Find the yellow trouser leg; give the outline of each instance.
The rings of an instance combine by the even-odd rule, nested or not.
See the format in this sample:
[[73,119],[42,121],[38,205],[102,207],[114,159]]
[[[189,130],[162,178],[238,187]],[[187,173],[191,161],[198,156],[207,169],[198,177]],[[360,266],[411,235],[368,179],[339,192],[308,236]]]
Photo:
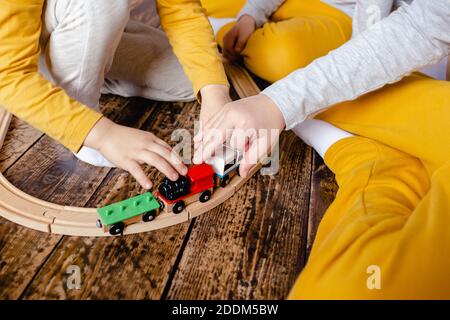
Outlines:
[[395,84],[387,86],[375,92],[362,96],[356,100],[337,105],[320,114],[315,118],[327,121],[340,128],[358,135],[373,139],[421,159],[430,173],[450,160],[450,82],[434,80],[421,75],[412,75]]
[[[351,20],[348,16],[336,9],[318,0],[287,0],[272,16],[270,22],[264,24],[262,28],[257,29],[250,38],[245,49],[242,53],[245,64],[250,71],[267,81],[274,82],[282,78],[297,69],[305,66],[317,58],[340,46],[351,37]],[[234,1],[228,2],[216,0],[203,0],[202,2],[208,12],[217,17],[236,16],[242,6],[242,1]],[[218,43],[222,44],[223,37],[235,23],[230,23],[222,28],[217,35]]]
[[[322,221],[308,262],[290,294],[291,299],[338,298],[372,299],[415,298],[450,298],[450,235],[448,231],[450,218],[450,161],[440,167],[430,179],[420,160],[367,138],[353,137],[339,141],[328,150],[324,160],[335,173],[340,189],[334,202],[329,208]],[[380,283],[369,281],[369,285],[379,284],[381,289],[369,289],[367,283],[369,279],[374,281],[371,267],[379,273]]]

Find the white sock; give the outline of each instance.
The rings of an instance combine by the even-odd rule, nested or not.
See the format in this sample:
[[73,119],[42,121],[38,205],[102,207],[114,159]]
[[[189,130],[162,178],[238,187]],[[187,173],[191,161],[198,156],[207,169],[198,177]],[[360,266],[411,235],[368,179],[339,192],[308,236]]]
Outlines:
[[101,167],[108,167],[112,168],[117,167],[108,160],[98,151],[94,149],[87,147],[83,146],[78,153],[74,153],[75,156],[80,160],[94,166]]
[[210,23],[212,27],[214,32],[214,36],[216,36],[220,29],[228,23],[236,21],[236,18],[218,18],[208,17]]
[[355,136],[348,132],[338,128],[334,126],[327,122],[314,119],[310,119],[312,120],[307,120],[299,124],[291,130],[307,144],[315,149],[320,155],[323,158],[327,150],[335,143],[340,140],[345,138]]

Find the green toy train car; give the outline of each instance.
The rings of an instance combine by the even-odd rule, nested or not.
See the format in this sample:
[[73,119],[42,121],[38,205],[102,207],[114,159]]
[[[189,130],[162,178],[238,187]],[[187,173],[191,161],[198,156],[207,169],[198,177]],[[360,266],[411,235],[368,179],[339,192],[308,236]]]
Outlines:
[[118,235],[123,233],[125,226],[136,223],[140,221],[148,222],[154,220],[159,213],[160,205],[157,199],[149,192],[148,192],[132,198],[97,209],[100,218],[97,222],[97,226],[104,229],[104,230],[112,235]]

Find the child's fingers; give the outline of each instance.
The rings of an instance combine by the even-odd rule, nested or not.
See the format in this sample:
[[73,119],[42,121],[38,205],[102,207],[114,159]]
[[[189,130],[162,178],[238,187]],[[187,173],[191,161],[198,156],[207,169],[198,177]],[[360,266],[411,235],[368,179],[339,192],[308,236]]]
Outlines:
[[242,33],[239,33],[237,38],[235,47],[235,51],[240,54],[244,49],[246,45],[248,37],[246,37],[246,35],[241,32]]
[[124,169],[128,171],[137,181],[144,189],[151,189],[152,187],[152,183],[142,169],[142,168],[138,163],[134,161],[130,161],[130,162]]
[[252,167],[252,166],[247,165],[242,162],[241,163],[239,167],[239,175],[244,178],[246,177],[249,171]]
[[179,176],[177,172],[174,168],[167,160],[156,153],[150,151],[144,150],[143,150],[138,157],[138,159],[154,167],[168,178],[173,181],[177,180]]
[[202,156],[204,148],[212,137],[212,133],[217,131],[215,131],[216,124],[220,123],[220,119],[223,117],[219,114],[210,119],[206,124],[202,126],[202,127],[194,138],[194,155],[193,159],[194,163],[202,163]]
[[232,133],[232,129],[228,121],[218,118],[216,122],[212,128],[206,130],[200,147],[195,151],[194,158],[194,163],[200,163],[210,158],[214,153],[216,149],[229,139]]
[[240,164],[239,170],[242,177],[246,177],[248,173],[263,157],[267,153],[270,148],[266,135],[262,137],[258,138],[251,141],[250,142],[248,150],[245,154],[243,159]]
[[233,130],[233,134],[231,135],[230,142],[230,147],[236,150],[243,151],[245,150],[247,145],[250,140],[249,136],[243,131],[245,130]]
[[224,36],[223,43],[223,47],[224,51],[227,56],[231,55],[231,57],[234,53],[234,48],[236,41],[236,40],[238,33],[238,29],[235,27],[234,27]]
[[169,151],[172,150],[172,147],[166,142],[165,141],[158,138],[157,138],[153,141],[156,143],[165,148],[169,150]]
[[194,163],[201,163],[208,159],[213,155],[217,148],[216,145],[220,145],[222,142],[222,138],[221,140],[219,136],[214,136],[209,139],[207,143],[202,146],[200,150],[198,150],[196,155],[194,157]]
[[228,51],[224,51],[223,54],[223,56],[226,60],[226,62],[232,62],[236,60],[237,60],[235,55],[231,52]]
[[166,147],[159,144],[154,144],[150,146],[146,149],[157,154],[166,160],[166,161],[170,163],[172,167],[182,175],[185,175],[187,172],[187,168],[177,154],[171,150],[166,148]]
[[196,144],[200,143],[203,139],[206,130],[207,130],[213,127],[213,126],[217,121],[217,119],[223,116],[223,108],[222,110],[211,117],[205,122],[200,124],[200,126],[199,130],[195,135],[193,141],[194,139],[194,144]]

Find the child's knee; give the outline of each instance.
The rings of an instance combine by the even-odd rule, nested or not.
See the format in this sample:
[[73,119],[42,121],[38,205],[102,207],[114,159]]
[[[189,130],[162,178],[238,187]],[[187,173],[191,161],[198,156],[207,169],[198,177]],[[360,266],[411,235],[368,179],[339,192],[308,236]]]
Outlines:
[[236,17],[239,12],[244,5],[247,0],[229,0],[225,1],[221,0],[201,0],[202,7],[206,10],[208,16],[218,18],[227,18]]
[[386,210],[385,214],[408,214],[428,191],[430,182],[428,174],[422,163],[416,158],[373,140],[361,137],[354,137],[347,139],[341,140],[330,147],[325,156],[325,161],[335,175],[342,192],[350,194],[360,191],[364,192],[364,201],[366,210],[373,211],[381,211]]
[[[92,16],[96,18],[96,24],[104,27],[120,25],[122,26],[128,22],[132,5],[132,0],[118,0],[114,1],[106,0],[97,0],[90,4],[92,12]],[[106,30],[102,30],[105,32]]]
[[[45,12],[45,24],[48,34],[62,26],[65,32],[68,30],[85,28],[89,29],[89,33],[107,34],[118,30],[122,30],[128,21],[132,5],[132,0],[116,0],[118,1],[102,0],[93,1],[85,0],[81,1],[69,0],[47,0]],[[80,37],[86,34],[86,32],[80,32]]]
[[262,29],[258,29],[249,40],[246,48],[243,53],[246,66],[254,73],[260,77],[270,82],[275,82],[286,76],[297,69],[304,67],[318,57],[308,48],[311,46],[303,41],[301,35],[291,30],[280,30],[274,22],[265,24]]

